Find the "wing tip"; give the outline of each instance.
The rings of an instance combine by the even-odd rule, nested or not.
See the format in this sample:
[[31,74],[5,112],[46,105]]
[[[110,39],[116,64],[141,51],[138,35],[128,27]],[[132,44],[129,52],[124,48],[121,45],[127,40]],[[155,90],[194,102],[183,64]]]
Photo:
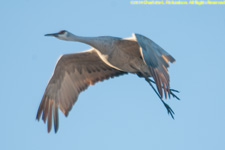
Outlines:
[[176,61],[175,58],[174,59],[171,55],[167,55],[166,58],[172,63],[174,63]]
[[48,130],[48,134],[51,130],[52,126],[52,112],[53,100],[51,100],[49,101],[49,105],[48,118],[48,128],[47,126]]
[[58,114],[58,108],[57,104],[55,104],[53,100],[50,100],[46,98],[43,98],[41,102],[36,116],[36,120],[40,121],[41,115],[42,117],[42,119],[45,124],[47,120],[47,131],[49,134],[52,128],[52,119],[53,113],[52,115],[53,109],[53,103],[54,105],[54,129],[56,134],[57,132],[59,127]]
[[55,133],[57,133],[59,125],[59,122],[58,119],[59,121],[58,116],[58,107],[55,103],[54,106],[54,127]]

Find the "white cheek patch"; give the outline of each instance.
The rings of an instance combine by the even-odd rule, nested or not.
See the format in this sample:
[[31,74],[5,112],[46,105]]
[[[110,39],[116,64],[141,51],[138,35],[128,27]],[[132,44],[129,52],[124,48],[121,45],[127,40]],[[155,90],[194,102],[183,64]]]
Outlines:
[[60,34],[59,33],[58,38],[63,40],[67,40],[67,36],[66,38],[65,34]]

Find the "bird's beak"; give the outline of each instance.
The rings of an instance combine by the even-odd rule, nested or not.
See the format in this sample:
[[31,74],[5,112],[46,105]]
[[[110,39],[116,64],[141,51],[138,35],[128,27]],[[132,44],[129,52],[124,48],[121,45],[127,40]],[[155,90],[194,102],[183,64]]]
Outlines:
[[51,34],[45,34],[45,36],[52,36],[57,37],[58,35],[58,33],[53,33]]

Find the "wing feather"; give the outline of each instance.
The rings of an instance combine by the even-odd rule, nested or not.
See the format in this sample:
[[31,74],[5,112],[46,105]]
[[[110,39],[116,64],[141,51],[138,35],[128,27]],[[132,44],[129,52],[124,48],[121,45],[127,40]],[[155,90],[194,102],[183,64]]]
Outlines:
[[50,100],[49,105],[48,119],[48,132],[50,132],[52,125],[52,112],[53,100]]
[[52,124],[52,115],[54,115],[54,123],[55,133],[58,129],[58,108],[67,116],[73,105],[76,101],[80,92],[84,91],[90,85],[92,85],[99,81],[101,81],[118,75],[127,74],[125,72],[112,68],[104,63],[100,58],[97,53],[95,49],[91,49],[91,50],[79,53],[63,55],[58,61],[53,74],[47,86],[41,102],[37,114],[37,119],[39,120],[41,116],[45,123],[48,118],[48,132],[50,132]]
[[58,106],[55,102],[54,107],[54,126],[55,132],[57,132],[59,124],[58,121]]
[[149,71],[154,80],[155,80],[158,91],[161,97],[162,98],[163,98],[163,94],[162,90],[164,90],[165,99],[166,97],[167,99],[167,92],[169,97],[170,97],[170,87],[169,83],[170,81],[168,72],[167,68],[169,67],[169,62],[173,63],[175,60],[173,57],[158,45],[154,42],[148,38],[142,35],[138,34],[133,34],[134,37],[138,43],[140,47],[140,52],[145,64],[148,66],[149,66]]

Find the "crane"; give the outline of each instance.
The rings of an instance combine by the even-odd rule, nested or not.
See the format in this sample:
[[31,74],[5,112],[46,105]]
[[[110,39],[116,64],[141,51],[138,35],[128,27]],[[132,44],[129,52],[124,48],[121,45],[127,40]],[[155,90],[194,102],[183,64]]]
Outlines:
[[58,109],[60,109],[66,117],[67,116],[73,105],[77,100],[79,93],[87,89],[89,85],[93,85],[97,82],[114,77],[130,73],[135,74],[144,79],[148,82],[166,108],[169,115],[173,118],[174,113],[170,106],[164,102],[163,98],[166,98],[172,96],[179,100],[179,98],[173,93],[178,91],[170,88],[170,81],[168,72],[169,62],[173,63],[175,60],[172,56],[150,39],[140,34],[133,34],[131,38],[121,38],[109,36],[89,37],[84,37],[75,35],[65,30],[63,30],[56,33],[48,34],[44,36],[52,36],[61,40],[82,42],[89,45],[94,48],[82,52],[62,55],[58,60],[52,76],[49,81],[41,101],[36,118],[38,121],[42,115],[43,122],[48,124],[47,127],[49,133],[52,127],[52,120],[54,120],[54,128],[57,133],[59,124],[58,113]]

